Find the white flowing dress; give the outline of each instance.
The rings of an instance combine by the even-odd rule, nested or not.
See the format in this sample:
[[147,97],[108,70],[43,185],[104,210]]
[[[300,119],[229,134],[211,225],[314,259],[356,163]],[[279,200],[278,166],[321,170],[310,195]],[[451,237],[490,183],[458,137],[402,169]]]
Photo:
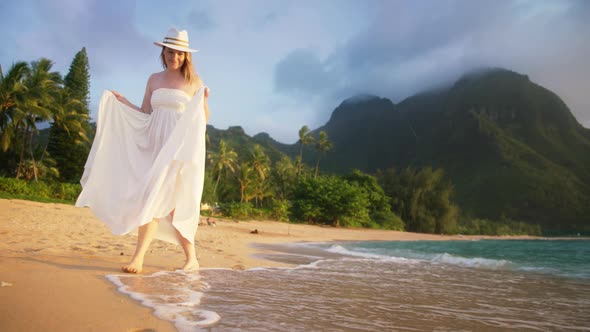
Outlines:
[[[138,227],[150,222],[154,218],[160,218],[158,230],[155,238],[173,243],[180,244],[176,231],[193,244],[199,222],[200,204],[204,180],[206,119],[204,108],[204,86],[192,97],[177,89],[160,88],[153,91],[151,99],[152,113],[148,114],[137,111],[123,104],[108,90],[103,93],[99,108],[96,134],[85,167],[81,182],[83,189],[76,202],[76,207],[87,207],[117,235],[137,232]],[[169,215],[174,209],[174,217]]]

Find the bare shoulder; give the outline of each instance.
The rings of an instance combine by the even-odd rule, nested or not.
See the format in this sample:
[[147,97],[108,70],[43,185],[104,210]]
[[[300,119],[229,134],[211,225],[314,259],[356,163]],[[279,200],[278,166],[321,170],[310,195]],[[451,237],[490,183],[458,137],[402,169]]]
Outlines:
[[195,76],[194,87],[197,89],[203,86],[204,84],[203,80],[202,79],[199,75],[197,75]]
[[164,72],[162,71],[163,72],[158,72],[151,74],[148,80],[149,83],[156,84],[163,78]]
[[159,82],[161,79],[162,73],[160,72],[158,73],[154,73],[149,76],[147,83],[147,90],[151,91],[155,90],[158,86]]

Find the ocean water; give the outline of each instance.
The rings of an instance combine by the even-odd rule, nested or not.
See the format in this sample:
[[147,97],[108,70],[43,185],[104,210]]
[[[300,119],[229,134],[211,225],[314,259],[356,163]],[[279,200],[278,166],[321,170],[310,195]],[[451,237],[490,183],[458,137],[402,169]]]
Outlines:
[[476,331],[590,331],[590,240],[481,240],[477,241],[448,241],[301,243],[285,245],[259,245],[265,249],[272,249],[276,254],[265,254],[263,258],[296,264],[295,268],[258,268],[242,271],[223,269],[202,269],[197,272],[161,272],[144,276],[112,275],[107,277],[124,293],[152,308],[156,316],[173,322],[179,331]]

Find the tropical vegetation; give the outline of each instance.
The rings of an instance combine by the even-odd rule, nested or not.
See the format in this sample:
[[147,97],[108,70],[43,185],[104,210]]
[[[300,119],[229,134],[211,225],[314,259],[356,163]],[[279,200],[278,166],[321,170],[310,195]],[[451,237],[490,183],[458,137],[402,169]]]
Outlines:
[[[515,73],[500,70],[467,75],[451,87],[410,97],[397,105],[387,99],[368,96],[346,100],[337,108],[324,126],[312,131],[307,125],[300,128],[297,142],[290,145],[277,142],[264,132],[250,138],[240,126],[221,130],[208,125],[207,136],[208,152],[202,201],[215,206],[227,217],[246,219],[256,218],[320,224],[338,227],[361,227],[433,233],[490,234],[564,234],[590,232],[590,130],[581,127],[558,97]],[[75,55],[66,77],[52,70],[53,64],[49,59],[15,63],[5,72],[0,66],[0,196],[73,202],[81,189],[79,183],[95,128],[90,122],[89,93],[90,79],[87,52],[83,49]],[[40,129],[46,123],[50,128]]]
[[[44,58],[30,63],[22,62],[15,63],[5,73],[0,67],[0,176],[37,181],[41,179],[50,180],[64,180],[68,182],[77,182],[81,174],[80,166],[88,151],[89,142],[88,135],[90,128],[87,101],[79,98],[84,95],[77,91],[80,87],[80,80],[73,77],[76,70],[88,71],[87,57],[85,61],[86,66],[77,59],[86,57],[84,48],[74,61],[65,81],[58,72],[52,71],[53,64],[51,60]],[[56,138],[40,143],[38,125],[50,122],[52,127],[63,132],[61,145],[57,145]],[[72,158],[77,156],[76,175],[66,168],[72,164],[59,158],[66,155]],[[88,95],[86,84],[85,96]],[[71,153],[76,150],[78,154]]]

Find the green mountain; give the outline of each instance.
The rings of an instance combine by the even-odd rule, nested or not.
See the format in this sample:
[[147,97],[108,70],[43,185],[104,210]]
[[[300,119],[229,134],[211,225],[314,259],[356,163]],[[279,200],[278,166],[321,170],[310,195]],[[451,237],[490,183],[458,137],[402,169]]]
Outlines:
[[[313,132],[326,131],[335,146],[322,160],[321,169],[325,171],[344,173],[356,168],[366,172],[373,172],[378,169],[432,166],[443,169],[455,185],[456,200],[465,215],[495,220],[512,219],[541,224],[547,233],[590,232],[590,130],[581,126],[561,99],[550,91],[530,81],[527,76],[501,69],[475,72],[464,76],[450,87],[413,96],[396,105],[387,99],[370,96],[355,97],[344,101],[334,110],[329,121]],[[312,148],[304,149],[304,161],[311,164],[316,156]],[[286,149],[275,146],[292,156],[296,144]]]
[[227,130],[217,129],[210,125],[207,125],[207,149],[210,151],[217,151],[219,148],[219,143],[222,138],[224,140],[229,148],[233,148],[238,155],[239,160],[243,160],[247,159],[254,149],[255,144],[260,144],[265,153],[270,159],[273,164],[282,158],[285,154],[279,150],[279,147],[284,146],[284,145],[274,140],[266,133],[260,133],[252,137],[246,134],[242,127],[238,126],[230,126]]

